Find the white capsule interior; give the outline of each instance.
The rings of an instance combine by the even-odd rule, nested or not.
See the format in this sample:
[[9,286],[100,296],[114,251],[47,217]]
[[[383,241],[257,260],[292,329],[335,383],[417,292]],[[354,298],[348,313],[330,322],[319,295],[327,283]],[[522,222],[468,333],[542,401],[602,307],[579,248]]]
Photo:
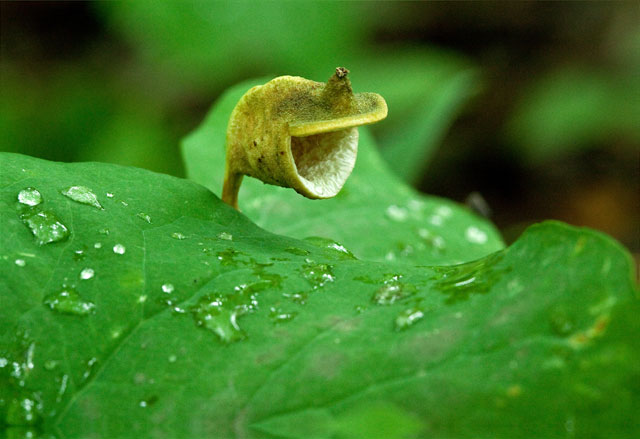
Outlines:
[[335,196],[343,186],[352,171],[356,161],[358,141],[358,129],[353,127],[342,130],[311,135],[303,137],[291,137],[291,150],[296,168],[301,181],[308,190],[318,198],[327,198]]

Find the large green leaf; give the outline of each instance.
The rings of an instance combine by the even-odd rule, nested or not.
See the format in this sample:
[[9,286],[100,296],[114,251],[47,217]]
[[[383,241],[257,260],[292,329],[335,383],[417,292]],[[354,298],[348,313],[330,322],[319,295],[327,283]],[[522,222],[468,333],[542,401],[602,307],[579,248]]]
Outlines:
[[[399,180],[379,157],[373,140],[368,130],[361,127],[358,157],[354,171],[338,196],[329,200],[311,200],[303,198],[292,190],[263,184],[253,178],[245,178],[240,193],[240,209],[252,220],[269,231],[298,238],[313,236],[327,237],[343,243],[362,259],[377,261],[404,262],[418,264],[449,264],[476,259],[503,248],[503,244],[498,232],[490,223],[457,204],[440,198],[423,196]],[[226,126],[232,109],[246,90],[264,80],[241,84],[231,89],[220,98],[199,128],[183,141],[183,151],[188,177],[219,194],[224,174]]]
[[510,248],[462,266],[417,267],[360,261],[325,243],[314,244],[264,232],[198,184],[133,168],[99,164],[61,164],[5,153],[0,157],[0,249],[0,414],[10,437],[52,432],[63,438],[337,437],[602,437],[630,437],[639,430],[637,412],[640,390],[640,343],[637,322],[640,307],[629,255],[610,238],[589,230],[549,222],[531,228]]

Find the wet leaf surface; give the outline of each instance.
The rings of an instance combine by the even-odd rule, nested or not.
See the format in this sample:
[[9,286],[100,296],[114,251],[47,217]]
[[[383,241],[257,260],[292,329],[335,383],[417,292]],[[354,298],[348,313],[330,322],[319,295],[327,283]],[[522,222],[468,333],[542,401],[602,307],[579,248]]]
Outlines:
[[[317,239],[304,241],[265,232],[196,183],[137,169],[103,164],[62,164],[2,153],[0,183],[0,419],[9,435],[55,435],[59,437],[306,437],[630,437],[638,430],[637,407],[640,388],[640,344],[636,320],[640,307],[629,254],[604,234],[551,222],[532,227],[511,247],[479,260],[456,266],[416,266],[363,261],[348,255],[352,248]],[[40,242],[20,216],[26,208],[52,212],[69,233],[66,240]],[[90,188],[101,208],[71,200],[60,192],[74,185]],[[41,201],[31,207],[19,202],[20,192],[29,188],[39,191]],[[153,221],[141,220],[141,211]]]

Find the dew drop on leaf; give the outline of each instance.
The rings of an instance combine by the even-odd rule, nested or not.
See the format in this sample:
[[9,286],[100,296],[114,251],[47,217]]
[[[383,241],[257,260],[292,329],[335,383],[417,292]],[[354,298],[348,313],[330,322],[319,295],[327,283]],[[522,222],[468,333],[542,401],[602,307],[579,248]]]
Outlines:
[[171,355],[168,357],[168,361],[171,363],[175,363],[177,360],[177,356],[175,355]]
[[292,320],[296,317],[297,313],[295,312],[286,312],[278,308],[272,307],[270,309],[269,317],[273,323],[283,323],[288,322]]
[[6,425],[18,426],[35,425],[41,419],[42,403],[35,394],[27,394],[26,392],[10,400],[7,408],[6,409]]
[[22,190],[18,193],[18,201],[22,204],[28,206],[35,206],[39,205],[42,201],[42,197],[39,191],[33,187],[29,187]]
[[80,278],[83,280],[87,280],[93,278],[95,274],[95,271],[91,268],[86,268],[82,270],[80,274]]
[[167,283],[165,284],[163,284],[161,288],[163,292],[169,294],[173,293],[174,289],[175,289],[173,284]]
[[59,363],[59,361],[53,360],[47,360],[46,362],[45,360],[44,367],[45,369],[50,371],[53,370],[58,367]]
[[95,357],[91,357],[87,362],[87,369],[83,372],[82,379],[84,381],[86,381],[92,375],[94,368],[99,360]]
[[120,244],[116,244],[115,246],[114,244],[113,251],[114,253],[122,255],[123,254],[126,252],[126,248],[124,245]]
[[307,258],[304,265],[301,268],[301,275],[309,282],[313,289],[317,289],[322,287],[329,282],[333,282],[335,278],[332,271],[333,267],[328,264],[318,263],[308,258]]
[[98,242],[94,243],[94,248],[96,249],[100,249],[102,247],[102,243]]
[[141,212],[142,213],[138,213],[137,216],[139,218],[150,224],[152,223],[152,219],[151,219],[150,215],[146,214]]
[[26,261],[23,259],[16,259],[15,262],[16,265],[20,267],[24,267],[26,265]]
[[356,259],[354,255],[345,247],[341,244],[333,240],[327,238],[319,237],[308,237],[304,239],[305,241],[320,248],[324,248],[335,251],[340,258],[344,259]]
[[404,310],[398,314],[395,320],[395,326],[396,330],[403,330],[408,328],[424,317],[424,312],[420,309],[413,307]]
[[416,288],[412,285],[399,281],[403,277],[399,275],[392,275],[387,278],[379,289],[375,291],[372,297],[373,302],[379,305],[390,305],[402,299],[404,299],[415,294]]
[[284,251],[288,253],[300,256],[305,256],[309,254],[309,251],[300,248],[294,247],[289,247],[284,249]]
[[483,244],[487,242],[488,238],[487,233],[474,226],[471,226],[466,229],[465,234],[467,240],[472,243],[479,244]]
[[171,234],[171,237],[178,240],[182,240],[186,239],[186,236],[183,234],[179,232],[175,232]]
[[84,186],[73,186],[61,191],[61,194],[79,203],[89,205],[101,209],[103,209],[96,196],[90,189]]
[[77,315],[86,315],[94,312],[95,306],[92,302],[84,301],[74,289],[67,287],[56,293],[51,294],[45,297],[43,303],[53,310],[64,314]]
[[20,215],[23,222],[31,231],[38,244],[41,245],[63,241],[67,239],[69,235],[68,229],[61,223],[53,212],[49,211],[38,211],[30,209]]
[[387,207],[385,214],[391,219],[395,221],[401,222],[405,221],[408,217],[408,212],[406,208],[400,207],[396,205],[391,205]]
[[219,239],[231,241],[233,238],[232,234],[231,234],[227,232],[222,232],[217,235],[217,236]]

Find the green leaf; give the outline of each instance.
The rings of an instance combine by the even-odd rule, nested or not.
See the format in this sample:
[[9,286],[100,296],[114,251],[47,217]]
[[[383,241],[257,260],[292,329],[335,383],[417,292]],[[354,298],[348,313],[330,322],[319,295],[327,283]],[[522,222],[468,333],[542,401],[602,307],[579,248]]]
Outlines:
[[[637,410],[640,394],[640,339],[636,322],[640,307],[630,256],[615,241],[599,233],[550,222],[530,228],[511,248],[460,266],[418,267],[359,261],[338,250],[267,233],[197,184],[143,170],[95,163],[59,164],[7,153],[0,155],[0,249],[0,417],[9,436],[54,433],[64,438],[117,437],[369,437],[377,432],[387,437],[632,437],[638,430]],[[70,232],[65,240],[39,244],[23,214],[50,211]],[[60,193],[72,185],[90,189],[103,209],[74,201]],[[51,294],[65,300],[62,310],[53,306]],[[89,305],[74,308],[73,299]]]
[[[490,223],[457,204],[440,198],[423,196],[400,181],[379,157],[373,139],[367,129],[361,127],[358,157],[354,171],[338,196],[329,200],[309,200],[289,189],[266,185],[252,178],[245,178],[240,191],[239,204],[242,212],[262,227],[272,232],[299,238],[314,236],[327,237],[342,243],[360,258],[373,261],[401,262],[417,264],[451,264],[476,259],[503,248],[503,244],[498,232]],[[220,192],[224,173],[226,128],[230,113],[241,96],[252,86],[267,80],[239,84],[225,93],[215,105],[199,128],[183,141],[183,151],[188,177],[216,193]]]

